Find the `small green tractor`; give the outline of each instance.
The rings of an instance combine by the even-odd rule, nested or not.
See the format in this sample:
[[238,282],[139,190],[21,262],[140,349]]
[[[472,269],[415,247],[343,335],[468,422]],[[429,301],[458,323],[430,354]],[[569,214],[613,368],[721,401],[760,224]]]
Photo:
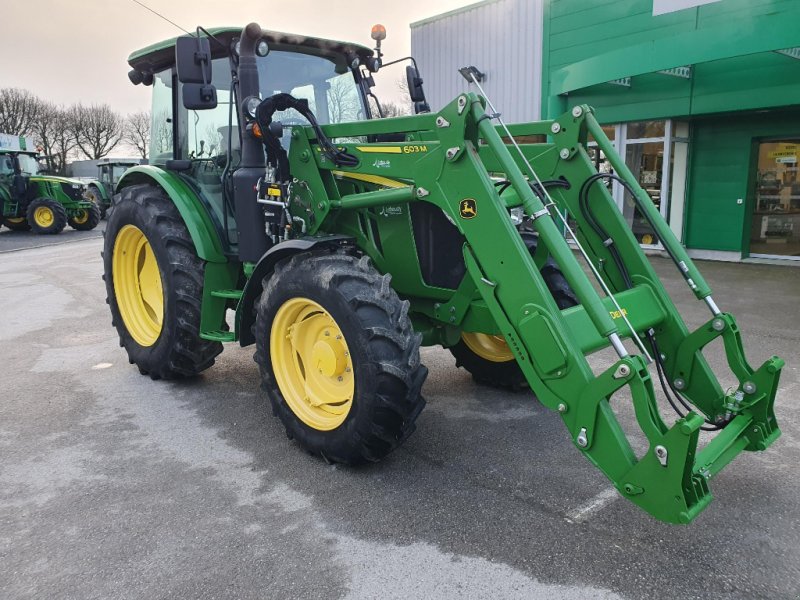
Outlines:
[[141,164],[141,161],[136,160],[114,159],[104,159],[99,162],[97,166],[98,170],[97,178],[87,181],[87,185],[86,198],[92,201],[100,208],[101,218],[105,218],[108,209],[111,205],[112,199],[118,182],[123,173],[129,168]]
[[14,231],[33,231],[40,234],[55,234],[60,232],[68,225],[77,230],[90,230],[95,228],[100,220],[100,210],[94,203],[84,198],[86,187],[81,181],[52,175],[39,175],[39,166],[36,159],[37,153],[29,137],[0,134],[0,196],[2,224]]
[[[425,402],[420,392],[428,370],[420,362],[420,345],[441,345],[481,382],[511,388],[529,385],[541,404],[559,414],[575,447],[611,480],[620,494],[658,519],[687,524],[711,502],[709,481],[742,451],[764,450],[781,434],[772,411],[783,361],[775,356],[756,369],[747,364],[736,320],[717,306],[704,279],[607,138],[589,106],[576,106],[556,119],[506,126],[481,89],[474,67],[461,70],[480,93],[462,93],[438,112],[428,112],[416,66],[406,68],[417,115],[373,120],[367,99],[382,61],[383,27],[373,28],[376,50],[355,44],[268,31],[253,23],[246,27],[205,30],[145,48],[129,57],[131,82],[153,86],[151,165],[130,168],[120,179],[104,242],[104,277],[113,324],[132,364],[155,380],[194,376],[211,366],[227,341],[254,346],[262,387],[290,438],[327,461],[350,464],[378,461],[410,437]],[[707,322],[690,332],[603,183],[611,176],[629,189],[693,294],[710,310]],[[703,355],[705,346],[720,339],[738,385],[724,390]],[[647,444],[630,444],[614,412],[620,403],[630,403]],[[597,173],[586,149],[590,136],[610,160],[615,174]],[[595,372],[585,357],[606,347],[615,354],[612,366]],[[656,375],[676,414],[666,420],[660,410],[653,380]],[[596,284],[579,263],[582,255]]]

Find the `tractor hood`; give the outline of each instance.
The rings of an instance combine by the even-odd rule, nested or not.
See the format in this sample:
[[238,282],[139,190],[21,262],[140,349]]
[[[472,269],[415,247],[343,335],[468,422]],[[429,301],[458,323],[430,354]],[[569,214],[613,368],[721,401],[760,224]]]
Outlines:
[[[359,57],[362,61],[373,55],[373,50],[362,45],[295,34],[263,30],[263,38],[267,40],[271,50],[282,50],[309,54],[326,57],[336,63],[349,64],[348,57]],[[133,52],[128,59],[129,66],[137,70],[151,73],[158,72],[175,64],[175,42],[177,38],[172,38]],[[241,36],[242,27],[219,27],[209,29],[208,32],[225,44],[225,49],[212,41],[211,46],[213,58],[226,56],[231,43]]]
[[70,185],[85,186],[86,184],[82,181],[78,179],[71,178],[51,175],[32,175],[30,179],[33,181],[45,181],[62,184]]

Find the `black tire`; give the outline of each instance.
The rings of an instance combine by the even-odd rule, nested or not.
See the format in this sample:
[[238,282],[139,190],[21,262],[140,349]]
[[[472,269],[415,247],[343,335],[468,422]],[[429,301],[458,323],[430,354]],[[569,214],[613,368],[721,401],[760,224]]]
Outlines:
[[[469,372],[477,383],[494,387],[507,388],[514,390],[520,390],[528,387],[528,383],[517,363],[514,359],[502,362],[491,361],[475,353],[462,339],[456,345],[449,348],[456,360],[456,367],[462,367]],[[549,257],[545,264],[540,271],[547,286],[554,298],[558,306],[561,310],[580,304],[557,264]],[[521,236],[531,255],[535,253],[538,242],[538,236],[528,232],[522,232]]]
[[14,222],[11,221],[12,217],[4,217],[2,220],[2,224],[12,231],[21,232],[30,231],[31,227],[28,222],[26,217],[19,217],[21,220]]
[[[256,342],[255,360],[259,365],[263,388],[270,399],[274,412],[284,424],[287,434],[308,451],[329,461],[351,465],[378,461],[400,445],[415,430],[415,421],[425,403],[420,391],[428,370],[420,362],[419,350],[421,335],[414,333],[408,314],[409,302],[400,300],[392,288],[390,275],[380,275],[371,265],[367,257],[358,258],[342,253],[320,254],[303,253],[284,260],[277,264],[273,274],[264,279],[264,290],[257,304],[254,331]],[[269,342],[274,319],[280,307],[293,298],[307,298],[321,305],[337,323],[350,351],[354,377],[354,392],[351,406],[344,421],[332,430],[324,431],[310,427],[293,412],[280,391],[273,368]]]
[[[27,219],[32,231],[38,234],[43,234],[50,235],[59,233],[66,227],[68,218],[66,211],[62,205],[56,201],[48,198],[37,198],[30,202],[27,208]],[[50,222],[46,225],[39,223],[35,217],[38,211],[50,211],[52,215]]]
[[81,231],[86,231],[94,229],[99,223],[101,219],[101,213],[100,209],[96,204],[92,203],[89,207],[81,209],[82,213],[76,217],[72,217],[68,219],[68,223],[73,229]]
[[[107,299],[112,315],[112,323],[119,333],[120,344],[127,352],[130,362],[137,365],[141,373],[155,379],[173,379],[194,376],[213,365],[216,357],[222,350],[222,343],[204,340],[200,336],[200,322],[205,262],[198,257],[186,226],[172,201],[160,187],[144,184],[125,188],[110,216],[104,236],[103,262]],[[141,346],[130,334],[121,315],[114,288],[113,257],[116,237],[125,225],[133,225],[143,233],[150,245],[159,268],[164,296],[164,311],[162,327],[157,340],[151,346]]]
[[89,185],[86,194],[86,199],[94,203],[99,209],[101,219],[106,218],[107,212],[107,206],[100,190],[94,185]]

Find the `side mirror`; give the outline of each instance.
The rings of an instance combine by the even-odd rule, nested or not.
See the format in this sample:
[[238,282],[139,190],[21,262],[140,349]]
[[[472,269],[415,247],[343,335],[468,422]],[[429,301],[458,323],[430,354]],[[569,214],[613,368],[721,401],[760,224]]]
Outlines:
[[423,81],[417,69],[413,64],[406,67],[406,77],[410,98],[414,105],[416,113],[429,112],[429,107],[427,103],[422,85]]
[[184,107],[190,110],[202,110],[217,108],[217,95],[215,87],[211,84],[189,83],[183,84],[182,98]]
[[178,80],[182,83],[210,83],[212,76],[210,41],[206,38],[187,36],[177,37],[175,48],[175,54]]
[[182,97],[184,106],[191,110],[199,110],[212,109],[217,106],[217,97],[216,90],[212,83],[211,49],[209,39],[191,36],[182,36],[176,39],[175,54],[178,79],[183,85]]

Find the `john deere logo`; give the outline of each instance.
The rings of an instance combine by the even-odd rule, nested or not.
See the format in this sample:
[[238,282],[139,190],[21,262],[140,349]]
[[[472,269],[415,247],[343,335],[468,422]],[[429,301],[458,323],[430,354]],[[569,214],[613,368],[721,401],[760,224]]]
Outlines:
[[477,205],[476,200],[471,198],[467,198],[460,202],[460,216],[464,219],[471,219],[477,216]]

